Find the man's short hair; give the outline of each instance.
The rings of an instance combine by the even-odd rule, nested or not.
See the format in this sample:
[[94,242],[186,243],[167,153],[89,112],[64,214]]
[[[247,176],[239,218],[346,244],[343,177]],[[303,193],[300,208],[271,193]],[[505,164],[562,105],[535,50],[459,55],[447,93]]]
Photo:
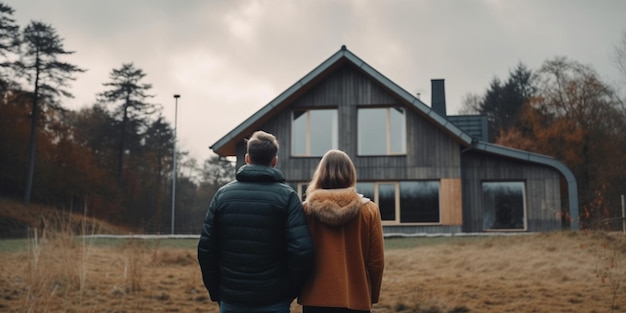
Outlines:
[[278,142],[275,136],[266,132],[262,131],[255,131],[247,142],[247,151],[251,164],[269,166],[277,155],[278,150],[279,146]]

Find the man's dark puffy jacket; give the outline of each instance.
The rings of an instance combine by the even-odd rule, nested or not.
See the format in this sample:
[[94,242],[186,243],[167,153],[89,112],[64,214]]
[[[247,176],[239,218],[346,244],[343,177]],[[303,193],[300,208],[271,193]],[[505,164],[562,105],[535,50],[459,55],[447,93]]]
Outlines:
[[313,248],[306,217],[300,201],[295,191],[284,183],[284,177],[280,171],[270,167],[254,165],[244,165],[238,170],[235,181],[220,188],[211,202],[204,222],[198,248],[198,258],[202,273],[204,283],[213,301],[224,301],[228,303],[253,304],[261,305],[293,300],[298,294],[312,266],[313,260]]

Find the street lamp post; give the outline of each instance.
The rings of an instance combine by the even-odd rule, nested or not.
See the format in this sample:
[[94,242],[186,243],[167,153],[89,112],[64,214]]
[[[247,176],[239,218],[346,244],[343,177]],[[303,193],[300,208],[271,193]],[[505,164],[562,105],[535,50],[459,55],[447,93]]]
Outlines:
[[174,235],[175,215],[175,206],[176,184],[176,150],[177,132],[177,108],[178,100],[181,96],[178,94],[174,94],[175,102],[175,112],[174,135],[173,151],[172,180],[172,198],[171,221],[171,234]]

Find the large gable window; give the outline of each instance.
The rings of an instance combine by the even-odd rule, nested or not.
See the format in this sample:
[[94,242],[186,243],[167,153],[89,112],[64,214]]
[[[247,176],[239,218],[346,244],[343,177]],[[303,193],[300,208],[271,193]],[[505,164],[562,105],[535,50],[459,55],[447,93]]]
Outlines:
[[337,149],[338,143],[337,109],[322,109],[320,110],[294,110],[292,115],[291,152],[292,156],[321,156],[331,149]]
[[358,127],[357,131],[358,141],[358,155],[385,155],[406,154],[406,123],[405,112],[404,108],[394,107],[392,108],[362,108],[358,110]]
[[369,198],[377,204],[381,214],[381,218],[384,224],[419,223],[440,223],[440,212],[439,197],[440,181],[403,181],[401,182],[359,182],[357,185],[358,192]]
[[522,230],[526,229],[525,205],[525,186],[524,182],[514,181],[507,181],[503,182],[482,182],[483,204],[483,226],[485,230]]

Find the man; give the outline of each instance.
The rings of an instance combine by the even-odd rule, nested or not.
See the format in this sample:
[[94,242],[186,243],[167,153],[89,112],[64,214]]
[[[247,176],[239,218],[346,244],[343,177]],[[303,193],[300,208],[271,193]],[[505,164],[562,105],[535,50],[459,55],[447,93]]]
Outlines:
[[300,201],[295,191],[284,183],[284,175],[275,168],[277,162],[278,142],[274,136],[262,131],[256,131],[247,142],[246,164],[239,169],[236,175],[236,180],[219,189],[210,204],[203,226],[198,246],[198,258],[203,277],[203,281],[212,301],[218,302],[221,313],[244,312],[290,312],[290,304],[298,294],[308,274],[312,268],[313,258],[313,248],[306,217]]

